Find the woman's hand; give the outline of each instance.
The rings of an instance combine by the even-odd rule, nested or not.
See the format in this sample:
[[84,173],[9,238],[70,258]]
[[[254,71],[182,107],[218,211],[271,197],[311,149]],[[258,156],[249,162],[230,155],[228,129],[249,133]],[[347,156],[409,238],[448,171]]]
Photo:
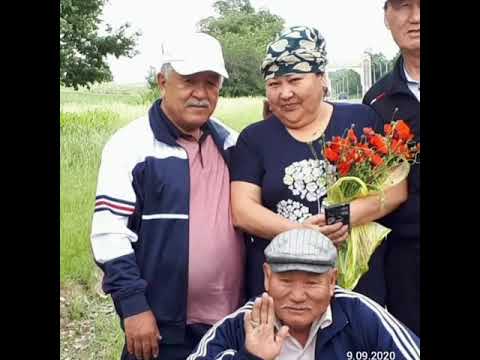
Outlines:
[[349,233],[348,230],[348,226],[341,223],[337,223],[329,225],[326,224],[325,214],[319,214],[310,217],[302,223],[306,227],[318,230],[332,240],[332,241],[336,247],[340,246],[348,237]]

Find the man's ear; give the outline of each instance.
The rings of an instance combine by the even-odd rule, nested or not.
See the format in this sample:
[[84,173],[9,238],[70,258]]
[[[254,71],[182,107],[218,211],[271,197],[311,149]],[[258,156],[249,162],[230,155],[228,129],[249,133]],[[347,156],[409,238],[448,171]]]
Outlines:
[[337,280],[337,269],[335,268],[331,270],[330,271],[330,280],[329,284],[330,288],[330,295],[333,296],[334,294],[336,284]]
[[164,90],[165,86],[165,84],[167,80],[164,74],[160,72],[157,75],[157,85],[159,86],[160,90]]
[[268,292],[269,288],[269,284],[272,273],[270,266],[266,263],[263,264],[264,276],[264,286],[266,291]]
[[387,16],[386,11],[384,13],[384,23],[387,29],[390,30],[390,27]]

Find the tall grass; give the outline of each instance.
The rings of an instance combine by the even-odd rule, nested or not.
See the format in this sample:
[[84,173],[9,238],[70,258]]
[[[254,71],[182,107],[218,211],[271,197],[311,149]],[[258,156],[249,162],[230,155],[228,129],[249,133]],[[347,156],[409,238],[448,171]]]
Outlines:
[[102,147],[109,136],[121,124],[119,115],[111,111],[94,110],[80,113],[61,112],[60,121],[61,139],[60,143],[61,159],[61,192],[60,196],[61,208],[61,256],[60,260],[61,266],[60,276],[62,284],[68,280],[90,286],[93,282],[93,263],[90,250],[89,235],[91,218],[95,195],[96,177],[98,169]]

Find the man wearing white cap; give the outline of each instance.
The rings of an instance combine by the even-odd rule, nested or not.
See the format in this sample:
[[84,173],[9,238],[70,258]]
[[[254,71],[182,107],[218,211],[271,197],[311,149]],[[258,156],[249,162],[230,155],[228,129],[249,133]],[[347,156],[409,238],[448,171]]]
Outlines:
[[253,360],[309,360],[342,359],[348,360],[365,359],[416,360],[420,359],[420,339],[383,308],[367,297],[336,286],[336,268],[337,250],[331,240],[317,230],[305,228],[296,228],[279,234],[273,238],[265,250],[264,278],[266,293],[245,305],[213,326],[205,335],[195,350],[187,360],[214,360],[218,359]]
[[112,136],[104,147],[99,173],[91,239],[95,260],[104,273],[103,290],[111,295],[126,336],[122,359],[185,359],[211,325],[234,310],[243,302],[244,254],[244,240],[232,225],[229,192],[229,149],[236,141],[236,136],[220,123],[210,118],[216,106],[223,79],[228,77],[219,41],[206,34],[197,33],[176,38],[172,44],[163,44],[161,69],[156,78],[164,96],[152,104],[146,116],[133,121]]

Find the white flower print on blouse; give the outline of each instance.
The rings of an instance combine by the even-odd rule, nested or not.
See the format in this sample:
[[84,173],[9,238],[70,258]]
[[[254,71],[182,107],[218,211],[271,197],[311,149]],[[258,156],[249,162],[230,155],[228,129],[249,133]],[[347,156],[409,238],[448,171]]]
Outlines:
[[317,160],[309,159],[293,163],[285,168],[285,174],[282,182],[291,190],[292,194],[310,202],[315,202],[326,194],[327,186],[327,179],[331,178],[335,176],[335,167],[322,160]]
[[313,215],[309,213],[309,208],[300,203],[291,199],[287,199],[289,200],[284,200],[280,201],[277,205],[277,213],[290,220],[296,222],[303,223],[307,219]]

